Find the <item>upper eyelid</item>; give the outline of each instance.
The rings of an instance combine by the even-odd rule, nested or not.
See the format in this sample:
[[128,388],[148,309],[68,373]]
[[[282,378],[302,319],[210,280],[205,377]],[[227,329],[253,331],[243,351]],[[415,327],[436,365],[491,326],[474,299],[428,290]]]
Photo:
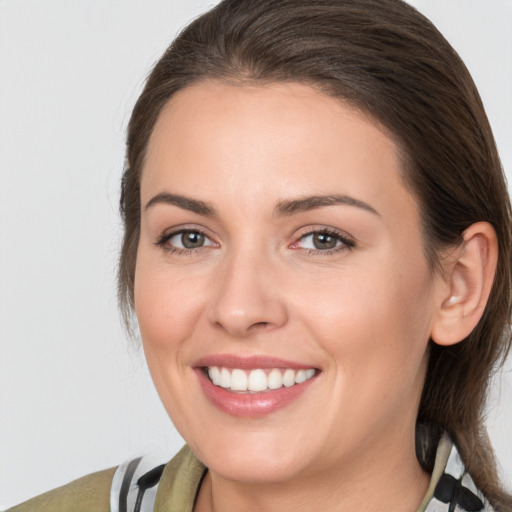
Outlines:
[[159,237],[167,237],[175,235],[184,232],[198,232],[205,235],[209,238],[215,237],[215,235],[212,235],[210,230],[202,226],[192,225],[180,225],[164,229]]
[[295,236],[295,240],[298,240],[306,236],[318,233],[327,233],[332,235],[337,236],[343,239],[349,240],[355,243],[355,239],[352,235],[345,231],[340,229],[329,226],[325,226],[317,225],[319,226],[312,225],[314,226],[306,226],[296,231],[298,232]]

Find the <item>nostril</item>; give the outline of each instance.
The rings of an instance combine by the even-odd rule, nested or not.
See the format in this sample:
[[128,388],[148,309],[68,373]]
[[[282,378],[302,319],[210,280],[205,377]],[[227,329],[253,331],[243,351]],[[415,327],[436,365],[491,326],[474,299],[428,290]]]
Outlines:
[[250,326],[250,329],[255,329],[253,330],[265,328],[269,325],[269,322],[256,322]]

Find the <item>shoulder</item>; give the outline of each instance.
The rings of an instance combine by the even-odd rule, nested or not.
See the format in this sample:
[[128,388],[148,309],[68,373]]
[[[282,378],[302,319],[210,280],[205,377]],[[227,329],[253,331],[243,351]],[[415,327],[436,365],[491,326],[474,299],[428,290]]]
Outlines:
[[111,512],[137,511],[144,512],[156,510],[169,510],[183,512],[188,512],[193,510],[196,495],[206,470],[205,466],[197,460],[188,447],[184,446],[167,464],[160,464],[157,458],[148,456],[131,460],[124,463],[116,470],[113,480],[111,498]]
[[155,465],[155,459],[151,457],[138,458],[124,463],[119,466],[85,476],[58,488],[31,499],[6,511],[8,512],[116,512],[132,510],[167,510],[192,511],[195,497],[207,468],[193,455],[186,445],[166,464]]
[[90,474],[73,481],[68,484],[38,496],[12,508],[7,512],[67,512],[72,510],[74,512],[110,512],[110,494],[112,482],[116,468],[111,468],[106,470]]

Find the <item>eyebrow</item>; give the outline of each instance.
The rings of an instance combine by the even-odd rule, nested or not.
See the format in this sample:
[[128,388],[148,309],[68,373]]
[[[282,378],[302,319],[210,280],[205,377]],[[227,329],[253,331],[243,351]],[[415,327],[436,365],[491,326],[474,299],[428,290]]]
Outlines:
[[[339,205],[345,205],[359,208],[369,212],[378,216],[380,215],[373,207],[363,201],[357,199],[346,195],[316,195],[290,200],[284,200],[279,202],[274,209],[274,216],[290,216],[294,214],[328,206]],[[158,194],[148,201],[144,209],[147,210],[157,204],[162,204],[173,205],[200,215],[211,217],[218,217],[216,209],[209,203],[199,200],[177,194],[173,194],[164,192]]]
[[365,202],[346,195],[317,195],[291,200],[285,200],[278,203],[274,210],[274,215],[281,216],[287,216],[306,211],[327,206],[338,205],[345,205],[360,208],[380,217],[380,214],[371,206]]
[[176,194],[166,193],[165,192],[158,194],[148,201],[144,209],[146,210],[158,204],[162,204],[173,205],[200,215],[212,217],[217,217],[217,210],[210,204],[203,201]]

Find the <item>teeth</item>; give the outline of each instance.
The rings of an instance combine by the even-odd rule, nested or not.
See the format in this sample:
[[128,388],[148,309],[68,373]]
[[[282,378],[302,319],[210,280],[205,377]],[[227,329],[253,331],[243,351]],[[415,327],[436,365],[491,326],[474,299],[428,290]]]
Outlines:
[[256,369],[249,371],[245,371],[241,369],[228,369],[224,367],[219,367],[213,366],[208,368],[208,375],[213,384],[234,391],[240,391],[259,392],[278,389],[283,386],[290,387],[296,384],[300,384],[310,379],[316,374],[314,368],[295,370],[290,368],[283,371],[277,368],[270,370]]
[[306,379],[306,371],[304,370],[300,370],[296,372],[295,379],[295,383],[299,384],[300,383],[304,382]]
[[248,388],[249,391],[257,392],[258,391],[263,391],[267,389],[267,377],[263,370],[259,369],[251,371],[249,375]]
[[247,391],[248,387],[248,381],[247,376],[244,371],[239,369],[234,369],[231,374],[231,389],[238,391]]
[[295,383],[295,376],[296,372],[295,371],[291,369],[287,369],[284,373],[283,378],[283,385],[286,387],[290,387],[294,385]]
[[267,378],[267,385],[269,389],[277,389],[283,386],[283,378],[281,372],[277,369],[275,368],[271,370],[271,371]]
[[211,380],[215,385],[220,385],[220,381],[221,379],[220,375],[220,371],[217,366],[216,368],[215,366],[209,368],[208,373]]
[[220,373],[220,380],[219,385],[224,388],[230,388],[231,386],[231,376],[230,371],[223,367]]

